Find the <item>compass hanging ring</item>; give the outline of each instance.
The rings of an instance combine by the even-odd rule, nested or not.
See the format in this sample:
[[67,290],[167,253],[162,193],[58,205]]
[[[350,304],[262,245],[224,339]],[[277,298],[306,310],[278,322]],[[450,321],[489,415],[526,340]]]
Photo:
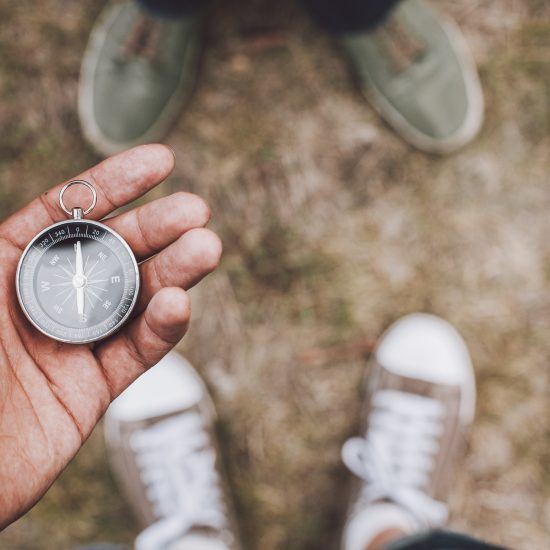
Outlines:
[[[75,218],[84,216],[90,213],[95,207],[97,203],[97,193],[94,187],[88,182],[84,180],[72,180],[63,186],[59,194],[59,201],[60,205],[64,212],[71,216]],[[92,201],[89,207],[84,210],[80,207],[73,207],[70,211],[66,206],[64,202],[63,197],[65,193],[68,189],[75,185],[82,185],[86,187],[91,192],[92,196]]]

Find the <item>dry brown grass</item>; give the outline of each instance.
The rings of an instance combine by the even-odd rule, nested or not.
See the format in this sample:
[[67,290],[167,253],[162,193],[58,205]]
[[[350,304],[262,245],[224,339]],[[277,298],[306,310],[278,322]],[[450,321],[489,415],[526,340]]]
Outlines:
[[[326,549],[337,543],[345,504],[348,477],[339,462],[339,445],[354,430],[360,398],[359,385],[369,348],[385,327],[404,313],[420,310],[434,312],[452,321],[464,335],[472,352],[478,380],[478,413],[468,454],[455,479],[452,526],[518,549],[542,549],[550,539],[550,379],[550,192],[548,188],[550,137],[550,12],[543,0],[445,0],[439,4],[455,16],[466,33],[479,65],[487,103],[486,122],[481,136],[461,153],[446,159],[432,158],[407,148],[364,104],[335,45],[289,2],[270,8],[251,0],[246,14],[235,0],[215,10],[197,93],[169,139],[180,157],[177,172],[161,191],[188,189],[206,196],[214,210],[213,224],[226,243],[222,268],[194,292],[195,320],[182,348],[207,379],[219,408],[223,448],[246,542],[251,549]],[[74,106],[80,55],[98,5],[87,7],[59,0],[36,3],[0,0],[0,15],[12,23],[0,29],[0,176],[1,210],[5,214],[47,186],[95,161],[80,137]],[[95,436],[37,508],[0,536],[0,546],[13,550],[66,548],[75,543],[96,540],[131,541],[135,527],[108,474],[100,435]]]

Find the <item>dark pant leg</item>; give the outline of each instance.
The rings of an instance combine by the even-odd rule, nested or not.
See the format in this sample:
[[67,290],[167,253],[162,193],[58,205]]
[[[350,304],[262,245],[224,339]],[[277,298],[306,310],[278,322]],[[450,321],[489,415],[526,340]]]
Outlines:
[[196,14],[207,4],[207,0],[137,0],[141,5],[153,14],[158,16],[171,18],[172,17],[179,17]]
[[384,550],[507,550],[501,547],[492,545],[475,539],[469,536],[442,530],[435,530],[410,536],[409,536],[394,542],[384,547]]
[[399,0],[300,0],[309,13],[325,28],[331,32],[338,33],[356,32],[366,30],[375,26],[380,23]]

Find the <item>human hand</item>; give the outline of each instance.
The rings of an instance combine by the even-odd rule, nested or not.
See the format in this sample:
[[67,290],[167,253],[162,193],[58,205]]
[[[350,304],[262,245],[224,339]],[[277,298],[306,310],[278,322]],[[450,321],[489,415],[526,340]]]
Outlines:
[[[222,247],[217,236],[205,227],[209,219],[209,210],[201,198],[190,194],[177,193],[108,219],[104,223],[119,233],[132,248],[140,265],[141,291],[132,319],[112,337],[92,345],[62,344],[43,335],[28,322],[17,301],[15,289],[15,274],[22,251],[35,234],[47,226],[67,218],[57,202],[61,185],[43,194],[0,225],[0,529],[25,512],[37,502],[80,448],[112,400],[143,372],[161,359],[184,336],[190,316],[190,302],[185,291],[217,267]],[[98,202],[90,218],[101,219],[114,210],[140,196],[164,180],[174,168],[174,157],[169,149],[159,144],[138,147],[109,159],[77,177],[94,184],[98,194]],[[80,191],[84,202],[87,190]],[[76,190],[73,196],[81,198]]]

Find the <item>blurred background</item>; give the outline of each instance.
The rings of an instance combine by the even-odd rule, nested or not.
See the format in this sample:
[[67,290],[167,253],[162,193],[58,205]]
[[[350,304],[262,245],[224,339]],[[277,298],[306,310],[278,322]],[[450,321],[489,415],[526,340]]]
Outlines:
[[[190,332],[180,347],[206,379],[218,406],[222,447],[245,540],[251,549],[325,549],[337,544],[344,516],[349,478],[339,460],[340,444],[355,430],[360,400],[360,382],[370,350],[385,327],[404,313],[421,310],[436,313],[456,325],[470,346],[478,381],[478,413],[466,457],[454,479],[451,526],[517,549],[547,549],[550,538],[550,4],[545,0],[441,0],[434,3],[458,20],[478,64],[486,101],[486,121],[479,137],[458,154],[445,158],[424,155],[403,143],[365,104],[338,47],[292,1],[230,0],[216,3],[207,28],[208,37],[196,93],[168,139],[179,157],[176,171],[153,195],[158,196],[181,188],[203,195],[213,208],[213,225],[226,245],[221,268],[193,292],[195,317]],[[82,140],[75,108],[79,69],[90,28],[105,2],[0,0],[0,216],[5,217],[37,194],[100,160]],[[132,542],[137,527],[108,470],[100,427],[43,500],[26,516],[0,534],[0,548],[11,550],[58,550],[93,541]]]

